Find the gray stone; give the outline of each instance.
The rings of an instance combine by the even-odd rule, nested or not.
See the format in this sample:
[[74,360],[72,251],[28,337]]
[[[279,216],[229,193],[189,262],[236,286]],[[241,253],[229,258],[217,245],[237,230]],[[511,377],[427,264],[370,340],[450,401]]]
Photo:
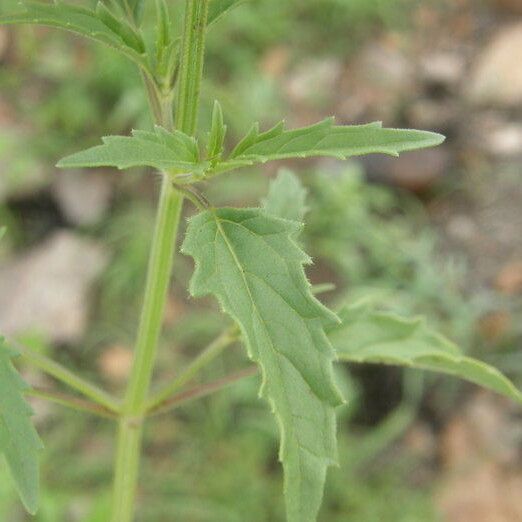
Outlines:
[[472,102],[477,104],[508,108],[522,104],[522,22],[501,29],[478,57],[472,70],[466,94]]
[[108,254],[101,245],[91,240],[82,238],[68,231],[59,231],[28,252],[0,267],[0,330],[4,335],[13,336],[29,332],[36,332],[50,342],[73,343],[78,341],[84,333],[87,325],[89,306],[89,291],[94,280],[98,277],[108,261]]
[[112,194],[112,185],[109,177],[101,172],[77,170],[67,170],[57,172],[52,189],[53,195],[67,220],[76,225],[83,226],[96,224],[104,217],[109,206]]

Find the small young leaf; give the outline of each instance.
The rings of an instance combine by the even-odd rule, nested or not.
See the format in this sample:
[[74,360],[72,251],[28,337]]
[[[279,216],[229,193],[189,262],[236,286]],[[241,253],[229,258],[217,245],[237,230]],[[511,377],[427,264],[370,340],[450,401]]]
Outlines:
[[39,474],[39,454],[43,446],[30,419],[32,411],[22,395],[27,386],[21,379],[12,364],[11,358],[17,355],[16,352],[7,347],[3,338],[0,338],[0,450],[4,455],[19,494],[22,501],[29,513],[34,514],[38,506]]
[[522,402],[522,393],[498,370],[480,361],[464,355],[456,345],[431,330],[422,319],[405,319],[393,314],[374,311],[363,305],[355,305],[340,311],[342,323],[329,328],[329,337],[337,352],[340,360],[356,363],[370,363],[402,366],[440,372],[452,375],[493,390],[518,402]]
[[145,53],[145,47],[144,42],[140,34],[125,21],[117,17],[108,9],[106,5],[99,1],[96,7],[96,14],[103,23],[117,35],[119,35],[126,44],[140,54]]
[[192,296],[215,295],[224,309],[240,326],[249,356],[260,365],[263,377],[260,395],[268,400],[277,419],[281,433],[280,459],[285,470],[285,491],[288,522],[314,522],[321,503],[327,467],[336,463],[335,407],[342,403],[342,398],[334,382],[332,370],[333,351],[324,331],[324,326],[336,322],[337,318],[313,296],[302,266],[311,261],[294,241],[301,228],[299,223],[278,219],[259,209],[223,209],[207,210],[190,220],[182,251],[195,259],[196,268],[190,286]]
[[285,169],[281,169],[276,179],[271,181],[267,197],[262,201],[263,207],[267,213],[280,218],[298,222],[302,222],[307,209],[306,204],[307,190],[304,188],[299,179],[292,171]]
[[207,22],[209,26],[216,22],[229,11],[249,0],[211,0],[209,6],[208,20]]
[[212,124],[207,147],[207,155],[210,161],[214,162],[220,159],[223,151],[224,142],[227,128],[223,121],[223,114],[221,106],[217,100],[215,100],[212,117]]
[[[46,3],[37,1],[27,0],[21,3],[25,11],[10,15],[0,16],[0,24],[32,24],[50,26],[73,32],[113,47],[144,68],[148,67],[143,53],[144,45],[141,35],[130,28],[126,22],[117,20],[106,8],[100,8],[98,13],[86,8],[65,3],[57,0],[53,3]],[[102,15],[103,21],[98,15]]]
[[169,132],[161,127],[155,127],[154,132],[144,131],[133,131],[131,136],[109,136],[102,138],[103,144],[74,154],[63,159],[56,165],[61,168],[72,168],[110,166],[122,169],[141,166],[147,166],[166,171],[174,169],[184,172],[196,172],[204,170],[209,164],[198,162],[198,150],[196,140],[178,131]]
[[340,159],[372,153],[381,153],[397,156],[402,152],[438,145],[444,141],[443,135],[425,131],[383,128],[380,122],[355,126],[334,126],[332,117],[312,126],[286,131],[282,122],[266,132],[260,134],[257,123],[253,126],[245,138],[237,145],[228,158],[213,169],[214,174],[228,171],[245,165],[289,158],[305,158],[317,156],[330,156]]

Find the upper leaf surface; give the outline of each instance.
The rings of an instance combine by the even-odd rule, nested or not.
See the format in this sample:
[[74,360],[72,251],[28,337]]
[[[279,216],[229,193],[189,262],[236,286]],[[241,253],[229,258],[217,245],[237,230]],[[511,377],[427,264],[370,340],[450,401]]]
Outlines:
[[393,314],[374,311],[364,306],[356,305],[345,309],[340,314],[343,323],[330,328],[329,337],[337,352],[340,360],[358,363],[371,363],[395,365],[441,372],[461,378],[497,392],[522,403],[522,393],[498,370],[480,361],[464,355],[456,345],[431,330],[422,319],[405,319]]
[[434,146],[443,142],[445,138],[440,134],[424,131],[383,128],[380,122],[365,125],[349,126],[336,126],[333,119],[329,118],[315,125],[293,130],[285,130],[282,122],[266,132],[260,134],[257,123],[232,152],[227,160],[216,166],[215,173],[224,172],[245,165],[283,159],[328,156],[340,159],[372,153],[382,153],[396,156],[402,152]]
[[198,152],[197,145],[194,139],[178,131],[168,132],[160,127],[156,127],[154,132],[144,131],[133,131],[132,136],[110,136],[102,138],[103,144],[71,155],[63,159],[58,163],[58,167],[69,168],[111,166],[122,169],[140,166],[149,166],[161,170],[168,170],[173,169],[185,172],[193,172],[204,170],[206,165],[198,162]]
[[260,365],[263,377],[260,394],[268,400],[277,419],[281,434],[280,456],[285,472],[285,495],[289,522],[314,522],[321,502],[327,467],[336,462],[335,407],[343,402],[334,382],[332,372],[333,351],[324,331],[325,325],[335,322],[337,317],[312,296],[302,265],[311,262],[294,241],[300,230],[300,224],[276,218],[259,209],[228,209],[207,210],[190,220],[182,251],[195,259],[196,267],[190,286],[191,295],[198,296],[212,294],[217,297],[225,312],[232,316],[240,326],[249,356]]
[[96,12],[86,8],[57,1],[53,3],[47,3],[29,0],[22,2],[24,11],[10,15],[0,16],[0,24],[31,24],[51,26],[73,32],[113,47],[123,53],[141,66],[146,68],[146,63],[144,55],[144,44],[140,34],[132,30],[125,21],[119,20],[111,14],[103,6]]
[[4,340],[0,337],[0,450],[4,455],[20,496],[27,510],[32,514],[36,512],[38,504],[39,476],[39,453],[42,448],[42,444],[31,421],[32,411],[22,395],[27,387],[12,365],[11,359],[17,353],[7,347]]

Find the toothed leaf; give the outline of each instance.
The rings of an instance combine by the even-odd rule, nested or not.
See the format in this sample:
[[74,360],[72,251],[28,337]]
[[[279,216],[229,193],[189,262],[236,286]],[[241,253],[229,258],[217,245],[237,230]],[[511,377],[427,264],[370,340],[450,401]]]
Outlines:
[[362,305],[355,305],[340,311],[342,323],[331,328],[329,332],[329,337],[337,352],[340,360],[356,363],[364,363],[387,364],[440,372],[458,377],[494,391],[522,403],[522,393],[497,369],[466,355],[453,343],[430,329],[422,319],[406,319],[391,313],[378,312]]
[[65,168],[93,167],[110,166],[122,169],[143,166],[147,166],[166,171],[173,170],[185,172],[196,172],[204,170],[208,165],[198,161],[198,150],[196,140],[178,131],[169,132],[161,127],[156,127],[154,131],[133,131],[132,136],[110,136],[102,138],[103,144],[71,155],[63,159],[58,163],[58,167]]
[[33,514],[37,511],[39,486],[39,454],[42,448],[42,444],[31,421],[32,410],[24,399],[23,394],[27,387],[18,374],[12,364],[11,359],[18,354],[6,345],[4,339],[0,337],[0,451],[4,456],[20,497],[28,512]]
[[218,299],[222,307],[240,326],[249,356],[260,366],[263,378],[260,395],[268,400],[279,424],[281,436],[280,458],[285,471],[285,492],[288,522],[314,522],[321,503],[327,467],[336,463],[335,408],[343,401],[333,379],[332,368],[333,351],[324,331],[325,326],[338,319],[313,296],[302,266],[311,261],[294,241],[301,228],[300,224],[271,216],[261,209],[222,209],[205,211],[190,220],[182,251],[195,259],[196,267],[190,286],[192,296],[212,294]]
[[144,43],[140,34],[129,26],[125,21],[119,20],[103,5],[99,4],[97,12],[87,8],[58,1],[51,3],[27,0],[21,3],[23,11],[13,14],[0,16],[0,24],[29,24],[49,26],[69,31],[108,45],[116,49],[143,67],[147,67],[144,55]]
[[440,134],[424,131],[383,128],[380,122],[355,126],[335,126],[332,117],[312,126],[286,131],[282,122],[266,132],[260,133],[256,123],[231,153],[228,159],[218,164],[213,170],[215,174],[228,171],[246,165],[290,158],[302,158],[328,156],[340,159],[372,153],[382,153],[396,156],[403,152],[438,145],[444,141],[444,137]]

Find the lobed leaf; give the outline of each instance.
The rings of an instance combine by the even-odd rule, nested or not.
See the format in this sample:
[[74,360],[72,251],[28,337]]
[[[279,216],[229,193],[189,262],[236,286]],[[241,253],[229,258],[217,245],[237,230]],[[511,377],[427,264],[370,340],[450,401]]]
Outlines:
[[118,50],[143,68],[147,67],[144,51],[145,45],[140,34],[128,25],[124,20],[120,20],[111,13],[103,4],[99,3],[96,12],[87,8],[62,2],[58,0],[52,3],[47,3],[38,1],[26,0],[21,3],[24,9],[22,12],[9,15],[0,16],[0,24],[33,24],[54,27],[72,32],[105,44]]
[[271,181],[267,197],[262,201],[263,207],[266,212],[276,217],[293,221],[302,222],[307,210],[306,204],[307,190],[304,188],[299,179],[292,171],[285,169],[281,169],[278,174],[277,178]]
[[31,421],[32,410],[24,399],[23,394],[27,387],[18,374],[12,364],[11,359],[18,354],[6,346],[4,338],[0,338],[0,450],[4,455],[19,494],[22,501],[29,513],[35,514],[38,504],[39,478],[39,454],[43,446]]
[[302,266],[311,261],[294,241],[301,228],[300,224],[271,216],[261,209],[231,209],[223,208],[205,211],[190,220],[182,251],[195,259],[196,268],[189,288],[193,296],[212,294],[218,299],[222,307],[240,326],[249,356],[260,366],[263,378],[260,394],[268,400],[279,425],[281,436],[280,458],[285,472],[285,491],[288,522],[314,522],[321,503],[327,467],[337,462],[335,407],[342,403],[342,398],[334,382],[332,370],[333,350],[323,330],[338,319],[313,296]]
[[342,323],[329,329],[329,337],[338,354],[339,360],[356,363],[370,363],[402,366],[440,372],[458,377],[494,391],[522,403],[522,393],[498,370],[480,361],[464,355],[455,344],[430,329],[422,319],[406,319],[390,313],[379,312],[363,305],[355,305],[344,309],[340,313]]
[[199,154],[196,141],[187,135],[179,131],[169,132],[158,126],[152,131],[133,131],[131,136],[109,136],[102,138],[103,145],[96,146],[69,156],[59,161],[57,166],[61,168],[73,168],[110,166],[122,169],[141,166],[147,166],[166,171],[177,170],[184,172],[196,172],[204,170],[207,165],[198,161]]
[[332,117],[314,125],[294,130],[285,130],[283,121],[265,133],[260,134],[258,124],[254,125],[232,152],[227,160],[217,165],[213,171],[215,173],[225,172],[246,165],[284,159],[329,156],[340,159],[372,153],[381,153],[397,156],[402,152],[434,146],[443,142],[445,138],[440,134],[424,131],[383,128],[380,122],[365,125],[349,126],[336,126]]

